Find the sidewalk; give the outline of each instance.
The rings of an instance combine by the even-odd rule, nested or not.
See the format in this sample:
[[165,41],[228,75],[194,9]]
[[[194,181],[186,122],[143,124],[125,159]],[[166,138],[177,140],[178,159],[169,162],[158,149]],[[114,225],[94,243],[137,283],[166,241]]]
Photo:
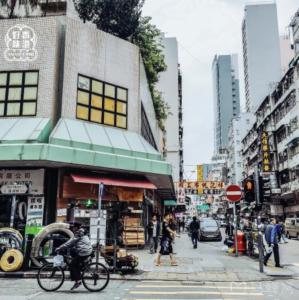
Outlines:
[[[174,248],[175,256],[178,266],[170,266],[168,256],[162,257],[162,266],[158,267],[154,265],[157,255],[150,254],[148,250],[134,250],[128,252],[139,256],[139,262],[138,271],[134,274],[128,274],[124,275],[118,274],[111,274],[111,279],[120,280],[169,280],[195,282],[242,282],[269,281],[278,278],[292,278],[299,277],[299,264],[295,263],[299,256],[288,254],[293,251],[297,251],[299,241],[292,241],[286,246],[281,246],[282,264],[287,263],[283,269],[279,269],[271,267],[266,267],[264,273],[259,273],[259,265],[258,261],[242,255],[238,257],[228,254],[222,250],[223,243],[211,242],[203,242],[198,244],[198,249],[193,249],[190,239],[187,234],[182,234],[180,238],[176,238]],[[0,277],[21,278],[36,278],[36,271],[8,273],[0,272]]]
[[198,249],[193,249],[190,239],[187,234],[183,234],[180,238],[176,238],[174,249],[176,260],[179,263],[177,267],[170,266],[168,256],[162,257],[163,264],[159,267],[155,266],[156,255],[149,254],[148,250],[130,251],[139,257],[139,269],[145,271],[142,275],[143,279],[154,280],[211,281],[251,281],[272,280],[273,276],[284,277],[291,277],[299,275],[299,269],[293,269],[287,265],[284,269],[279,269],[267,267],[264,273],[260,273],[258,267],[259,265],[257,261],[242,255],[238,257],[228,254],[222,250],[223,243],[207,242],[198,243]]

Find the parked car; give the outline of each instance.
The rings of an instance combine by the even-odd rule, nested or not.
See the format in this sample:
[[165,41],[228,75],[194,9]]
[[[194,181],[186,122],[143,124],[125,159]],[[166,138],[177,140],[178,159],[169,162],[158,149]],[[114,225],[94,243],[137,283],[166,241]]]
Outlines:
[[299,240],[299,218],[286,218],[285,223],[285,231],[287,238],[298,238]]
[[222,241],[222,237],[220,229],[220,227],[217,221],[211,218],[204,218],[200,220],[200,228],[199,237],[200,241],[211,240],[218,241]]

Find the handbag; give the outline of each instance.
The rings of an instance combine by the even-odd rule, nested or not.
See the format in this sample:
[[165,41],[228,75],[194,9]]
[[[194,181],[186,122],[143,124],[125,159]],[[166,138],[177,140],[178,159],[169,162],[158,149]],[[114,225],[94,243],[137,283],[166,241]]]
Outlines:
[[53,266],[56,267],[62,267],[64,264],[64,257],[61,255],[56,255],[55,257],[54,255],[53,262]]

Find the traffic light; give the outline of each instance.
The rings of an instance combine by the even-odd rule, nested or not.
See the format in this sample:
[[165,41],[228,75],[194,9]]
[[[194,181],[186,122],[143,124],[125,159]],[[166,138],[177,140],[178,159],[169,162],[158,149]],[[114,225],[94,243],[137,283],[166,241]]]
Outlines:
[[269,176],[260,176],[259,179],[260,197],[261,204],[262,203],[266,202],[270,199],[271,195],[271,181]]
[[255,201],[255,197],[254,180],[252,178],[248,178],[243,181],[244,196],[245,200],[247,203],[251,203],[251,202]]

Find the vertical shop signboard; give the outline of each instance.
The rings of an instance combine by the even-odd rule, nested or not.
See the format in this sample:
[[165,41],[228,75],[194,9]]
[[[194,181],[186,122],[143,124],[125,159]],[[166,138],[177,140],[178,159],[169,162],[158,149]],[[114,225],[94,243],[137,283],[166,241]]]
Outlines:
[[44,197],[42,196],[31,196],[33,197],[28,197],[27,215],[26,228],[26,233],[36,234],[40,230],[43,225],[44,204]]
[[[198,165],[197,168],[197,180],[198,182],[202,182],[204,180],[203,173],[203,165]],[[199,195],[203,194],[203,190],[202,186],[199,186],[198,189],[198,193]]]
[[261,136],[261,142],[262,164],[262,168],[263,172],[271,172],[270,155],[269,139],[268,134],[267,132],[263,132]]

